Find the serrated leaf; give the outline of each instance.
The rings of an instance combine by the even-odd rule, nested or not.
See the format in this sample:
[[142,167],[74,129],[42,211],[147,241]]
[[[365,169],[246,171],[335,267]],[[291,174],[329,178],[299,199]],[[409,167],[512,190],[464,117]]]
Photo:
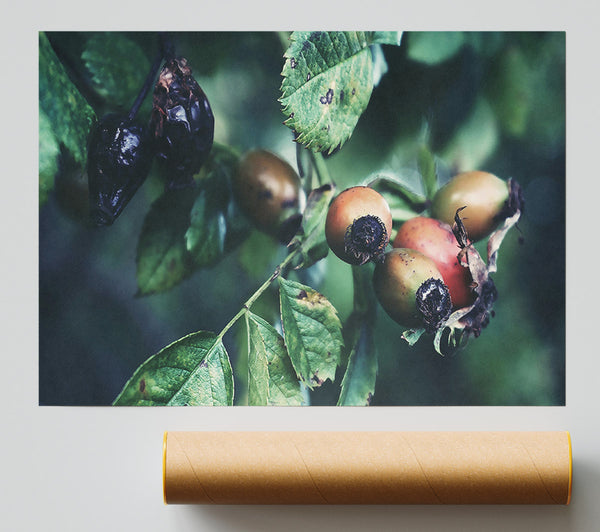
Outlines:
[[373,334],[372,323],[363,320],[358,330],[357,337],[349,357],[347,368],[342,381],[340,395],[338,401],[338,406],[370,406],[374,394],[378,368],[377,354]]
[[97,93],[106,100],[110,100],[111,107],[117,107],[128,108],[132,104],[144,82],[147,73],[150,67],[150,63],[141,47],[121,32],[100,32],[91,36],[86,43],[86,47],[81,56],[89,75],[92,85]]
[[284,123],[297,133],[297,141],[314,150],[330,153],[342,146],[351,135],[361,115],[366,108],[373,88],[373,64],[367,36],[364,32],[292,32],[291,43],[284,55],[285,63],[282,72],[281,99],[283,112],[287,117]]
[[47,200],[49,192],[54,188],[55,178],[59,165],[59,161],[60,147],[52,129],[52,126],[45,112],[40,107],[39,112],[39,206],[43,205]]
[[96,116],[93,110],[71,81],[44,33],[40,31],[39,38],[39,107],[46,115],[57,142],[65,147],[75,162],[85,168],[87,157],[87,139],[90,130],[96,120]]
[[172,190],[166,192],[154,202],[145,218],[137,249],[137,273],[138,295],[146,295],[167,290],[171,288],[192,274],[194,270],[192,258],[187,249],[185,235],[190,223],[190,212],[196,197],[187,190]]
[[295,264],[295,268],[306,268],[314,264],[326,256],[329,250],[325,235],[325,222],[329,205],[335,192],[335,186],[327,184],[317,189],[312,190],[308,197],[306,206],[303,217],[301,229],[299,233],[290,244],[293,247],[300,246],[300,258],[299,262]]
[[248,357],[248,405],[270,405],[274,406],[287,405],[300,405],[304,403],[302,391],[289,357],[282,337],[270,324],[260,317],[248,311],[246,318],[248,333],[249,352]]
[[324,296],[308,286],[279,277],[281,315],[285,341],[291,361],[299,379],[311,389],[322,384],[327,379],[334,380],[336,369],[340,361],[343,342],[341,331],[342,327],[336,310],[333,306]]
[[463,32],[409,32],[408,39],[408,50],[407,54],[410,59],[430,65],[434,65],[449,59],[456,54],[465,43],[465,36]]
[[233,376],[229,358],[220,338],[210,332],[201,331],[184,337],[163,349],[143,363],[134,373],[115,400],[113,405],[146,406],[227,406],[233,404]]

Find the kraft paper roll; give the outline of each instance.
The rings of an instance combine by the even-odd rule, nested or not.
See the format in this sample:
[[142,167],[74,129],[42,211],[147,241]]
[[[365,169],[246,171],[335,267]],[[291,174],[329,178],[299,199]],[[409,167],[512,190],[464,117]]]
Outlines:
[[163,465],[164,500],[169,504],[566,504],[570,502],[572,470],[571,442],[569,432],[166,432],[164,438]]

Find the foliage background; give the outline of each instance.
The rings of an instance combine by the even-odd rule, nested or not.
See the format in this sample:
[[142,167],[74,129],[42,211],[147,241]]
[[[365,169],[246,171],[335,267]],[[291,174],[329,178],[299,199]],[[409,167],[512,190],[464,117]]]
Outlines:
[[[454,357],[441,358],[426,341],[410,349],[400,338],[402,330],[380,311],[377,321],[379,372],[374,405],[561,405],[565,400],[565,33],[404,33],[402,47],[383,46],[388,67],[351,139],[326,162],[339,189],[359,182],[373,172],[386,167],[409,174],[415,171],[413,149],[427,123],[432,148],[444,163],[443,175],[477,167],[521,182],[526,196],[525,216],[520,224],[524,245],[514,230],[503,243],[495,280],[500,293],[495,316],[485,332]],[[163,185],[152,175],[111,228],[90,229],[77,222],[60,203],[54,189],[40,211],[39,256],[39,404],[74,405],[109,405],[136,368],[146,358],[174,340],[199,329],[219,331],[286,253],[258,232],[216,266],[201,271],[168,292],[136,298],[135,260],[137,241],[146,212]],[[265,146],[295,163],[295,147],[278,103],[282,64],[282,37],[275,33],[176,33],[177,51],[188,58],[197,79],[209,97],[216,119],[215,140],[243,150]],[[304,280],[327,296],[344,320],[352,309],[351,268],[331,255],[304,273]],[[143,53],[134,61],[126,61],[119,50],[106,50],[107,65],[143,80],[154,49],[154,35],[138,32],[127,35]],[[76,72],[84,72],[81,56],[94,33],[50,33],[55,51]],[[339,393],[338,383],[328,383],[311,396],[311,404],[333,404]],[[239,333],[231,332],[224,340],[236,370]],[[93,90],[87,99],[99,109],[106,103]]]

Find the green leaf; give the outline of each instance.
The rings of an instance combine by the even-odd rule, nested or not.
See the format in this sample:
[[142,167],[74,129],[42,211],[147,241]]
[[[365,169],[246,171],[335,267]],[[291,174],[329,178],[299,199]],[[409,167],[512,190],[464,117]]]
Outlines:
[[248,405],[270,405],[274,406],[289,405],[302,405],[304,400],[300,385],[290,360],[282,337],[270,324],[260,317],[248,311],[246,318],[248,333],[249,352],[248,357]]
[[146,295],[167,290],[171,288],[192,274],[194,270],[192,258],[187,249],[185,235],[190,223],[190,212],[196,196],[188,190],[172,190],[166,192],[154,202],[145,218],[137,249],[137,273],[138,295]]
[[52,129],[52,126],[45,112],[40,107],[39,112],[39,203],[41,207],[47,200],[49,192],[54,188],[55,177],[58,170],[60,147]]
[[324,296],[311,288],[302,284],[279,277],[281,315],[285,341],[290,358],[299,379],[311,389],[322,384],[327,379],[334,380],[336,369],[340,361],[343,342],[341,330],[341,324],[335,308]]
[[143,363],[134,373],[115,400],[113,405],[146,406],[228,406],[233,404],[233,376],[229,358],[220,338],[210,332],[201,331],[186,336],[166,347]]
[[375,44],[384,44],[400,46],[403,32],[399,31],[374,31],[369,33],[368,38],[370,43]]
[[528,63],[525,54],[517,47],[511,47],[502,53],[492,66],[490,77],[490,83],[487,85],[489,100],[496,114],[499,123],[505,132],[517,138],[523,136],[526,131],[532,105],[534,101],[533,97],[536,92],[533,81],[532,68]]
[[138,296],[169,290],[200,268],[213,265],[238,244],[248,233],[247,221],[238,210],[231,191],[231,175],[237,163],[237,156],[227,147],[215,145],[207,162],[196,178],[196,187],[167,191],[154,202],[144,221],[137,252],[137,268]]
[[467,119],[456,132],[441,154],[442,158],[456,171],[467,171],[473,168],[482,167],[493,154],[500,142],[500,133],[496,117],[489,103],[485,97],[479,96],[473,109]]
[[371,322],[363,320],[358,329],[358,334],[349,357],[347,368],[342,381],[340,396],[338,402],[338,406],[369,406],[374,395],[378,368],[377,353],[373,336],[373,327]]
[[316,151],[332,152],[342,146],[351,135],[361,115],[366,108],[373,88],[373,64],[367,36],[364,32],[292,32],[291,43],[284,55],[285,63],[282,71],[281,102],[284,114],[288,117],[284,123],[297,133],[297,141]]
[[87,157],[87,139],[91,128],[97,119],[93,110],[69,78],[63,66],[51,46],[45,34],[40,31],[39,38],[39,103],[40,109],[46,116],[57,142],[65,147],[75,162],[85,168]]
[[408,329],[403,332],[402,337],[411,347],[414,346],[425,332],[425,328],[421,328],[417,329]]
[[91,36],[86,43],[86,47],[81,56],[90,77],[92,86],[99,95],[106,100],[110,100],[111,107],[119,107],[128,108],[132,104],[144,82],[147,73],[150,67],[150,62],[141,47],[121,32],[100,32]]
[[286,249],[279,244],[270,236],[258,230],[249,230],[250,233],[241,246],[238,254],[238,258],[241,265],[248,274],[254,278],[259,279],[264,279],[265,273],[274,270],[281,260],[278,260],[281,251]]
[[426,199],[424,195],[416,191],[414,186],[401,176],[397,176],[386,172],[387,173],[377,173],[369,177],[366,181],[367,184],[377,191],[385,198],[389,205],[392,213],[392,218],[394,222],[403,222],[423,212],[426,206]]
[[456,54],[465,43],[465,36],[463,32],[409,32],[408,37],[408,50],[407,54],[410,59],[430,65],[434,65],[449,59]]
[[426,145],[422,145],[419,149],[417,157],[417,163],[427,198],[432,199],[438,188],[438,182],[435,159],[433,154]]
[[325,236],[325,222],[329,205],[335,192],[335,186],[327,184],[317,189],[312,190],[308,197],[306,207],[304,213],[300,233],[291,241],[290,246],[295,247],[300,246],[300,261],[294,266],[297,268],[307,268],[328,255],[329,248]]
[[185,233],[186,246],[193,259],[195,267],[203,267],[212,265],[222,258],[224,254],[241,242],[250,231],[246,220],[238,209],[232,194],[232,176],[238,164],[239,156],[229,148],[218,144],[213,146],[209,159],[197,177],[198,188],[190,215],[190,224]]

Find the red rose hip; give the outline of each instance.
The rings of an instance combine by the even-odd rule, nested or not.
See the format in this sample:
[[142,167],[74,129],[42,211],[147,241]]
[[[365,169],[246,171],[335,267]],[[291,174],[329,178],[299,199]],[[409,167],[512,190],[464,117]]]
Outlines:
[[461,265],[457,256],[461,249],[451,229],[447,224],[431,218],[423,217],[415,217],[404,222],[400,228],[393,242],[393,248],[408,248],[418,251],[433,260],[450,292],[453,308],[461,308],[471,305],[475,300],[477,295],[472,288],[473,280],[468,267]]

